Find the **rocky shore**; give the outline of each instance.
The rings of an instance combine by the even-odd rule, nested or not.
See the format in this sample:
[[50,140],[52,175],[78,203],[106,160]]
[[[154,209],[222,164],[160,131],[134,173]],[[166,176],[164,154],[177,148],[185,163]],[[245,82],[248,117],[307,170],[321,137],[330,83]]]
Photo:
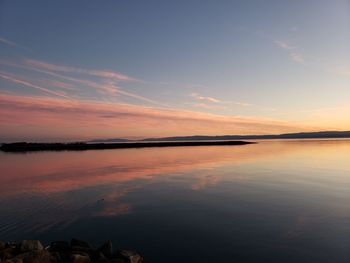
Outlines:
[[73,238],[70,242],[62,241],[55,241],[45,248],[39,240],[24,240],[20,242],[8,242],[0,241],[0,262],[4,263],[79,263],[140,263],[145,262],[142,256],[137,252],[129,250],[118,250],[114,252],[113,250],[112,241],[107,241],[99,247],[95,248],[87,242]]

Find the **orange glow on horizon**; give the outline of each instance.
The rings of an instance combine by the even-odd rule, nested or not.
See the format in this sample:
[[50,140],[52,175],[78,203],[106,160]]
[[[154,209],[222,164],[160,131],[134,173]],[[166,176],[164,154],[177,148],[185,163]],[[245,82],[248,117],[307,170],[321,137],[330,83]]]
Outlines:
[[65,140],[80,140],[100,138],[130,137],[171,136],[200,134],[209,135],[242,134],[274,134],[290,132],[311,131],[318,129],[306,125],[271,119],[221,115],[167,108],[162,108],[116,103],[109,103],[45,97],[21,96],[15,96],[7,94],[0,94],[0,120],[3,127],[0,132],[0,136],[4,138],[10,134],[15,137],[32,140],[51,140],[56,137]]

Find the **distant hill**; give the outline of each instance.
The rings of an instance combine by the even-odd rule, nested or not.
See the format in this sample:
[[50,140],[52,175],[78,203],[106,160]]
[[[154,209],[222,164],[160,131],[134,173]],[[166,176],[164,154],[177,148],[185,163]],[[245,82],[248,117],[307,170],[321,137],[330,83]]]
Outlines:
[[141,141],[187,141],[210,140],[228,140],[265,139],[296,139],[319,138],[350,138],[350,131],[322,131],[320,132],[308,132],[294,133],[290,133],[275,135],[234,135],[212,136],[205,136],[201,135],[189,136],[166,137],[158,138],[148,138]]
[[214,140],[236,140],[259,139],[291,139],[324,138],[350,138],[350,131],[322,131],[320,132],[307,132],[293,133],[289,133],[274,135],[233,135],[211,136],[202,135],[186,136],[163,137],[157,138],[148,138],[141,140],[132,140],[120,138],[100,139],[95,139],[87,142],[90,143],[107,143],[128,142],[132,142],[143,141],[147,142],[152,141],[191,141]]
[[113,138],[109,139],[95,139],[87,142],[90,143],[106,143],[121,142],[130,142],[131,140],[119,138]]

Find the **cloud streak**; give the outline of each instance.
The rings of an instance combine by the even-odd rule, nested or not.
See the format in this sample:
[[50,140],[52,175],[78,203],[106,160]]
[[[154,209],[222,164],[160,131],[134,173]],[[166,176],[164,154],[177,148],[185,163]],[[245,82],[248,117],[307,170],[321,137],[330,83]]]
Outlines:
[[77,90],[75,87],[77,86],[73,84],[61,81],[45,79],[41,79],[37,81],[39,82],[46,86],[57,87],[55,88],[70,90],[70,91]]
[[[24,59],[21,63],[16,63],[5,61],[0,61],[0,63],[6,66],[15,67],[37,72],[55,78],[55,79],[46,80],[46,84],[60,88],[68,89],[72,92],[75,91],[74,95],[76,96],[79,88],[83,90],[87,88],[95,91],[104,95],[112,96],[120,95],[124,96],[148,103],[161,106],[166,106],[165,104],[151,99],[123,89],[119,87],[119,82],[141,82],[140,80],[112,71],[90,70],[59,65],[52,64],[40,61],[28,59]],[[64,75],[67,73],[82,73],[89,76],[99,76],[101,80],[95,81],[79,76]],[[16,76],[17,80],[22,77]],[[43,87],[41,90],[47,92]],[[57,95],[52,92],[50,93],[53,95]],[[63,79],[66,82],[62,82]]]
[[292,52],[289,54],[293,61],[294,61],[300,64],[304,64],[305,62],[305,60],[302,54],[297,52]]
[[290,44],[284,41],[276,40],[275,43],[280,47],[284,49],[289,50],[297,49],[297,47]]
[[51,90],[29,82],[18,78],[14,76],[7,73],[1,72],[0,73],[0,78],[4,79],[10,82],[22,85],[23,86],[30,87],[30,88],[38,90],[48,94],[64,98],[66,99],[70,99],[71,98],[64,93],[65,92],[55,91]]
[[117,81],[138,81],[138,80],[134,78],[115,71],[109,70],[103,70],[87,69],[75,67],[59,65],[49,63],[41,61],[31,59],[27,59],[23,61],[25,62],[25,64],[36,68],[46,70],[58,72],[75,73],[83,74],[105,78],[111,79]]
[[199,101],[205,101],[213,103],[219,103],[222,101],[218,99],[217,98],[209,97],[202,96],[197,93],[191,93],[190,96]]
[[299,50],[299,47],[291,44],[285,41],[279,40],[275,40],[274,42],[282,49],[286,50],[293,61],[300,64],[304,64],[305,63],[305,59],[303,55]]
[[48,136],[50,129],[74,138],[72,131],[79,137],[86,133],[88,137],[129,136],[154,136],[200,134],[216,135],[221,134],[231,134],[235,133],[242,134],[254,133],[259,134],[305,130],[305,127],[281,121],[261,118],[250,118],[235,116],[227,116],[183,110],[148,107],[128,104],[106,103],[101,103],[89,101],[68,100],[59,98],[21,96],[14,96],[7,94],[0,94],[0,122],[9,129],[24,125],[38,128],[44,137]]
[[197,102],[192,104],[193,107],[197,108],[201,108],[211,110],[224,110],[229,108],[235,105],[238,106],[245,107],[252,106],[252,104],[243,102],[228,101],[224,101],[216,98],[203,96],[197,93],[191,93],[188,95],[194,99],[194,100],[199,102]]
[[29,51],[33,51],[28,48],[18,44],[14,42],[9,40],[2,37],[0,37],[0,43],[2,43],[8,45],[12,47],[23,49]]

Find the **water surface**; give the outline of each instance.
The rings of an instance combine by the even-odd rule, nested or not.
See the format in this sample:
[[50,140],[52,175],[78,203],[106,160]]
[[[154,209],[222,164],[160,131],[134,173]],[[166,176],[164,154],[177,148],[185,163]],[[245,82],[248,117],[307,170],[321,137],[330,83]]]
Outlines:
[[139,250],[152,262],[350,262],[350,140],[288,140],[284,141],[262,141],[255,145],[127,149],[69,152],[41,152],[22,154],[0,153],[0,240],[40,239],[45,242],[74,237],[88,240],[97,245],[110,238],[116,246]]

